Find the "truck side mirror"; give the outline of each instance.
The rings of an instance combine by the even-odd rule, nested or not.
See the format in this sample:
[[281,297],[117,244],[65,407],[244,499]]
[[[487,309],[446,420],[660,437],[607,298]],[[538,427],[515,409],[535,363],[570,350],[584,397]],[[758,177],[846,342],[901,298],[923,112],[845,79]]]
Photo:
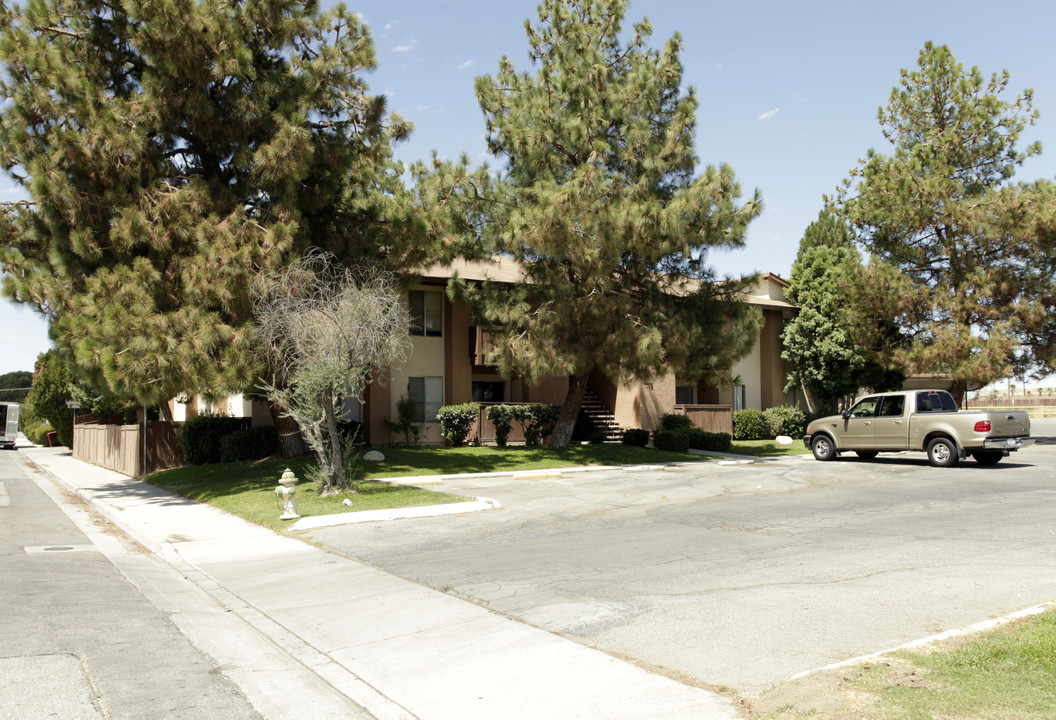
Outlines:
[[844,420],[846,420],[850,419],[851,415],[851,411],[848,409],[842,412],[842,416]]

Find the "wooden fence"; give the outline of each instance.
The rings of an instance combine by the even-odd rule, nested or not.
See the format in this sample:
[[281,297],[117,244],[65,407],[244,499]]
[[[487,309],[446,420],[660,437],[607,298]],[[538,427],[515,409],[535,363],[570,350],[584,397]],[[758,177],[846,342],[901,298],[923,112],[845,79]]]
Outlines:
[[707,432],[724,433],[733,434],[733,407],[728,405],[674,405],[674,413],[688,416],[696,427]]
[[134,477],[157,470],[184,465],[183,453],[176,440],[176,433],[179,423],[154,421],[146,423],[146,463],[144,468],[144,447],[141,439],[142,425],[121,425],[93,422],[94,418],[77,418],[74,427],[73,456],[81,460]]
[[[486,407],[493,405],[529,405],[533,403],[495,402],[479,402],[480,409],[477,424],[467,439],[467,443],[494,443],[496,436],[494,423],[486,417]],[[511,443],[521,443],[525,441],[523,431],[518,421],[513,421],[507,440]]]

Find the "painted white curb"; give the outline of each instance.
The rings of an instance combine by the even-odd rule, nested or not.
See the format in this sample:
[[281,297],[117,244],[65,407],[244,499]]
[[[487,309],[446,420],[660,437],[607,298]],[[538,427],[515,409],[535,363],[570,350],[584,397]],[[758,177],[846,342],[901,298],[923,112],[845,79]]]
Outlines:
[[795,680],[816,672],[835,669],[875,659],[881,656],[898,651],[916,648],[936,642],[984,631],[1023,618],[1040,614],[1056,606],[1056,602],[1046,602],[1002,617],[984,621],[963,627],[950,630],[906,643],[897,647],[872,653],[796,674],[789,679]]
[[485,498],[477,498],[472,501],[439,505],[382,510],[372,510],[302,518],[292,525],[290,529],[296,531],[306,530],[339,525],[401,519],[431,517],[457,514],[494,509],[501,509],[501,504],[497,501]]

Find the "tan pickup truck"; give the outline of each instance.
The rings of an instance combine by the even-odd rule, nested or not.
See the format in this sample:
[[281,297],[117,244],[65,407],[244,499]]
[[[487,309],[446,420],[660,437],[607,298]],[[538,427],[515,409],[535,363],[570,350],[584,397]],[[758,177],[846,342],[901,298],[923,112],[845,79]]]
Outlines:
[[982,465],[994,465],[1011,452],[1031,444],[1029,415],[1024,411],[959,411],[951,395],[943,390],[916,390],[874,394],[863,398],[841,415],[820,418],[808,424],[804,441],[817,460],[834,460],[841,452],[854,451],[860,458],[871,459],[881,452],[914,450],[927,452],[930,464],[950,468],[969,455]]

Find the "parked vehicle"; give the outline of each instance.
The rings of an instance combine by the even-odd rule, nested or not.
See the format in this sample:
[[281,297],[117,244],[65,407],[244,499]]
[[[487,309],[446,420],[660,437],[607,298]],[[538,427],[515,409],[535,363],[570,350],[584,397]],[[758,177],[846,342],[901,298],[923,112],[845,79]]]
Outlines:
[[16,403],[0,402],[0,446],[9,449],[14,449],[17,437],[19,421],[19,414],[20,406]]
[[1011,452],[1031,444],[1029,415],[1024,411],[959,411],[951,395],[943,390],[917,390],[875,394],[865,397],[844,413],[815,420],[808,425],[804,441],[817,460],[834,460],[841,452],[854,451],[860,458],[871,459],[881,452],[916,450],[927,452],[929,462],[934,466],[951,467],[969,455],[982,465],[994,465]]

